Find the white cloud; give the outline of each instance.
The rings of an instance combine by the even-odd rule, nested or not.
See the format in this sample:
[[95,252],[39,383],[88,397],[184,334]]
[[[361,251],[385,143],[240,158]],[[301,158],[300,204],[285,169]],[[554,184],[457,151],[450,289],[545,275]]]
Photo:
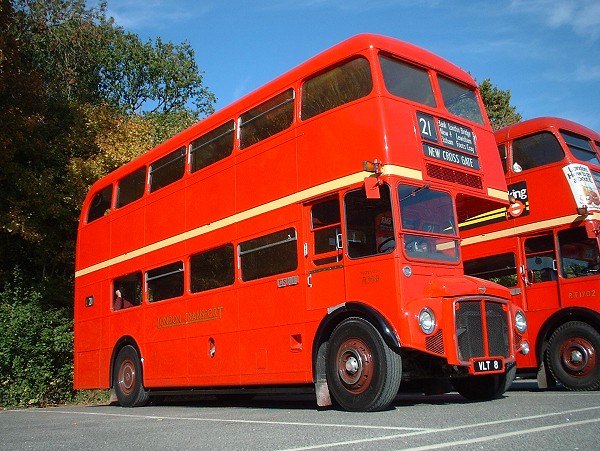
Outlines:
[[117,25],[121,26],[130,31],[134,31],[141,28],[161,28],[173,26],[193,17],[200,17],[204,15],[212,9],[212,2],[175,2],[168,0],[120,0],[107,3],[107,15],[114,18]]
[[578,81],[582,81],[586,82],[591,81],[600,81],[600,65],[594,65],[586,63],[581,63],[578,67],[575,73],[575,79]]
[[547,25],[553,28],[567,27],[572,29],[575,33],[585,38],[593,41],[600,37],[600,3],[596,0],[512,0],[510,10],[514,13],[524,13],[537,15],[545,21]]

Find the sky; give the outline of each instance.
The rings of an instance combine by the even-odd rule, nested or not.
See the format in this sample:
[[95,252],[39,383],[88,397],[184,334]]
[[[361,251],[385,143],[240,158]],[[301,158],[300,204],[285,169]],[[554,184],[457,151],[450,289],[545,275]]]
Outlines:
[[439,55],[469,72],[479,83],[488,77],[498,89],[510,91],[512,104],[525,119],[543,116],[557,116],[572,120],[600,132],[600,0],[246,0],[108,0],[108,15],[127,31],[137,34],[143,41],[158,38],[178,44],[185,41],[194,49],[197,65],[203,73],[204,85],[217,96],[216,110],[220,109],[329,47],[359,33],[376,33],[407,41]]

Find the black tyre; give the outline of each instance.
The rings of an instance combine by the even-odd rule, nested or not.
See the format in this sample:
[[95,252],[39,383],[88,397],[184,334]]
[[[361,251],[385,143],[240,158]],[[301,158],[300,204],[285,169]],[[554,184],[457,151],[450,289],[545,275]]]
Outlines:
[[503,373],[499,374],[479,376],[471,376],[460,378],[452,379],[451,382],[456,391],[464,397],[470,400],[477,401],[486,401],[500,398],[509,388],[515,379],[516,373],[516,366],[514,365]]
[[135,407],[145,405],[149,398],[148,392],[143,388],[142,373],[140,359],[137,352],[134,347],[127,345],[120,350],[115,361],[113,372],[113,386],[119,402],[122,407]]
[[598,353],[600,349],[600,335],[593,327],[586,323],[578,321],[571,321],[560,326],[551,336],[546,357],[546,362],[554,378],[569,390],[583,391],[596,390],[600,388],[600,370]]
[[335,401],[343,408],[350,411],[372,411],[383,410],[390,405],[397,393],[400,385],[402,370],[401,357],[388,347],[379,333],[370,323],[361,318],[354,317],[345,320],[336,327],[331,336],[328,348],[327,365],[327,379],[330,392]]

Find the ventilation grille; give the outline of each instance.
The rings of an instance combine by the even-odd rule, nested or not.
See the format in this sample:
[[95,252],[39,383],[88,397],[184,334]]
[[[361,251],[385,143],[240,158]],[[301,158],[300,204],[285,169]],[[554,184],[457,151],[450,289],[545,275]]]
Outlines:
[[441,329],[433,335],[426,337],[426,349],[431,352],[442,355],[444,354],[444,350],[443,333]]
[[470,187],[480,189],[483,187],[481,177],[450,168],[429,163],[426,163],[426,170],[429,177]]

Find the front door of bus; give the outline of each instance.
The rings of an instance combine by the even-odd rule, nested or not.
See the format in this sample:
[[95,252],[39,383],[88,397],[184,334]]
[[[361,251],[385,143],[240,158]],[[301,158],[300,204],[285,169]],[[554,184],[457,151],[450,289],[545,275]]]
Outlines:
[[558,276],[556,254],[553,233],[549,233],[540,235],[521,238],[522,248],[525,264],[522,270],[522,274],[525,284],[525,308],[534,315],[539,311],[558,308],[559,304]]
[[304,253],[307,264],[307,309],[311,311],[334,306],[345,302],[345,285],[344,281],[341,216],[339,195],[330,197],[306,204],[304,208],[305,228],[306,232],[304,248]]

